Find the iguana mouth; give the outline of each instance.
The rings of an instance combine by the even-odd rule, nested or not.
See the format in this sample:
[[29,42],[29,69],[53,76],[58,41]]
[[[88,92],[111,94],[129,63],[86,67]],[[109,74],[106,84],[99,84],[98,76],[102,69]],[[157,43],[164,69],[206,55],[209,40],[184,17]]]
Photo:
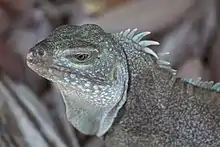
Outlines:
[[69,68],[59,67],[61,66],[56,65],[51,67],[48,69],[48,70],[50,74],[60,77],[69,77],[73,75],[70,70]]

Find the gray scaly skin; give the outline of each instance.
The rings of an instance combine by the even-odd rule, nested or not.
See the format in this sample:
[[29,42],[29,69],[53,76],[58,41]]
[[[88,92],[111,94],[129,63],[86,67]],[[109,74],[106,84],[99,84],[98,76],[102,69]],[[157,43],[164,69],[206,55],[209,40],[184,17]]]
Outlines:
[[66,112],[68,119],[73,126],[83,133],[100,137],[104,136],[107,147],[144,147],[149,146],[157,147],[196,146],[213,147],[220,146],[220,87],[218,83],[197,81],[181,78],[176,76],[176,71],[170,68],[168,63],[159,59],[162,55],[158,55],[147,46],[152,45],[157,45],[157,42],[146,40],[141,42],[141,39],[149,33],[143,32],[135,35],[136,29],[132,30],[128,30],[113,34],[104,32],[99,26],[92,24],[87,24],[80,26],[67,25],[57,28],[49,37],[35,45],[27,55],[27,63],[29,67],[41,76],[56,83],[60,89],[66,106]]

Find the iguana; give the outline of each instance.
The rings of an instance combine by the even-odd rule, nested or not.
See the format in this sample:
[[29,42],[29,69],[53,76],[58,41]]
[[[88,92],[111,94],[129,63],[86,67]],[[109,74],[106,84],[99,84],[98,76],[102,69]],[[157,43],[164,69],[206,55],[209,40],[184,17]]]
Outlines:
[[159,59],[165,54],[157,54],[148,46],[160,44],[158,42],[149,40],[141,40],[150,32],[144,32],[136,33],[137,29],[128,29],[119,33],[107,33],[99,26],[95,24],[85,24],[80,26],[70,25],[61,26],[56,29],[44,40],[38,43],[31,49],[27,55],[27,65],[34,71],[41,76],[56,83],[60,89],[65,103],[67,117],[69,121],[76,129],[85,134],[91,135],[95,135],[104,139],[107,147],[144,147],[148,146],[159,147],[195,146],[214,147],[220,146],[220,83],[208,82],[204,82],[200,79],[196,80],[178,77],[175,70],[171,68],[168,62]]

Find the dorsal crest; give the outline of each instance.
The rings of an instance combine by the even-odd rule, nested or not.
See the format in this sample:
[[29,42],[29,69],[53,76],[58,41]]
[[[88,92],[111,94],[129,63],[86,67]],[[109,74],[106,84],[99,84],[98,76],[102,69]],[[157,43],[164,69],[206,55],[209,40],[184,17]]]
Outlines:
[[124,37],[131,40],[136,43],[141,47],[136,49],[140,49],[148,54],[149,54],[156,58],[156,61],[158,65],[162,68],[170,69],[174,75],[178,72],[177,71],[171,68],[170,62],[166,61],[163,60],[162,57],[170,53],[160,53],[158,54],[150,48],[149,47],[149,46],[154,45],[159,45],[160,43],[156,41],[150,40],[144,40],[142,39],[151,33],[147,31],[145,32],[135,33],[137,32],[137,28],[133,29],[128,29],[124,31],[119,32],[121,33],[116,33],[116,36],[123,37]]
[[[144,40],[142,39],[151,33],[149,32],[144,32],[136,33],[137,31],[136,27],[135,29],[128,29],[124,31],[119,32],[121,33],[116,33],[117,36],[124,37],[132,40],[141,46],[141,49],[145,52],[153,56],[157,59],[157,64],[162,68],[170,69],[174,75],[178,72],[177,71],[171,68],[171,66],[169,62],[162,60],[162,57],[170,53],[163,53],[157,54],[156,52],[149,48],[149,46],[154,45],[159,45],[159,42],[150,40]],[[199,79],[195,80],[188,78],[182,78],[184,82],[186,82],[190,84],[192,84],[199,87],[207,89],[217,91],[215,92],[220,92],[220,82],[216,83],[213,82],[215,81],[202,81],[202,78],[197,78]]]
[[214,81],[202,81],[202,78],[200,77],[196,80],[188,78],[182,78],[183,80],[184,81],[188,83],[192,84],[199,87],[211,90],[218,92],[220,92],[220,82],[214,83]]

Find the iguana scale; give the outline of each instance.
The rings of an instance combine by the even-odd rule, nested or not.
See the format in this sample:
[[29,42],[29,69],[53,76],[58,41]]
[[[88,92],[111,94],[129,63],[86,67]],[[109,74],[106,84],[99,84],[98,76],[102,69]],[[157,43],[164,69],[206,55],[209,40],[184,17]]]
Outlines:
[[70,123],[77,129],[84,134],[95,135],[104,138],[107,146],[122,147],[142,147],[151,146],[155,147],[198,146],[220,146],[220,85],[219,83],[207,82],[202,82],[201,79],[195,80],[178,77],[175,70],[171,68],[168,62],[160,60],[162,54],[158,55],[147,46],[152,45],[158,45],[158,42],[141,39],[150,33],[147,32],[136,33],[137,29],[123,31],[119,33],[107,33],[100,26],[93,24],[86,24],[81,26],[67,25],[58,27],[44,40],[38,43],[31,49],[27,55],[27,63],[30,68],[41,76],[56,83],[60,89],[65,103],[67,117]]

